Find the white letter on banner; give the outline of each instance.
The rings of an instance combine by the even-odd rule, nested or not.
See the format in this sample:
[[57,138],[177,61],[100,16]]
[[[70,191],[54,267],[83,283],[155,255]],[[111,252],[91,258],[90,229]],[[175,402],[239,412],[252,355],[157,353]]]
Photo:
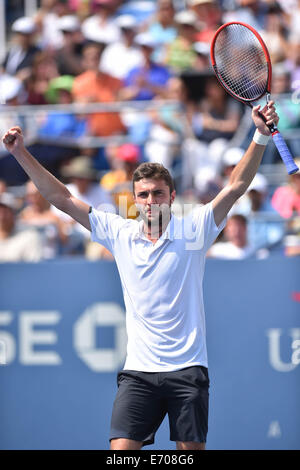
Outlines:
[[290,335],[292,339],[292,348],[294,351],[291,356],[291,361],[287,363],[281,360],[280,347],[280,340],[282,333],[282,329],[278,328],[272,328],[267,331],[267,335],[269,339],[269,360],[272,367],[276,370],[280,372],[290,372],[297,367],[300,361],[298,359],[298,353],[299,353],[297,345],[299,344],[297,342],[300,338],[300,328],[294,328],[290,329]]
[[[9,333],[4,331],[0,331],[0,365],[7,365],[13,361],[15,357],[16,353],[16,349],[15,340],[13,336]],[[4,312],[0,312],[0,326],[6,326],[10,324],[12,320],[13,316],[11,312],[2,311]]]
[[59,322],[60,315],[57,311],[41,311],[39,312],[20,312],[20,330],[19,334],[20,342],[20,362],[26,365],[58,365],[62,363],[60,356],[55,351],[34,351],[34,345],[46,345],[55,344],[57,341],[57,335],[54,331],[46,330],[34,331],[34,325],[53,325]]
[[[117,370],[122,364],[125,358],[127,341],[125,323],[125,312],[117,303],[97,303],[86,309],[84,313],[79,317],[74,326],[74,347],[82,361],[94,372],[108,372]],[[96,348],[96,331],[98,327],[114,327],[115,348]]]

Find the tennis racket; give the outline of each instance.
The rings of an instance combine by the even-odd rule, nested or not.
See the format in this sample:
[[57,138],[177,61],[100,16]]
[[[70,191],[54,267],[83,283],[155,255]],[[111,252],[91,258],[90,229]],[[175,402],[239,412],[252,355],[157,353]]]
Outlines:
[[[267,104],[270,100],[272,72],[272,66],[268,50],[263,40],[254,28],[244,23],[238,22],[230,22],[221,26],[216,32],[211,44],[211,62],[216,75],[220,83],[231,96],[249,106],[253,107],[254,103],[265,97]],[[278,151],[286,167],[289,174],[295,173],[299,170],[282,136],[275,125],[269,126],[269,128]],[[262,119],[266,122],[266,120],[262,113],[259,113]]]

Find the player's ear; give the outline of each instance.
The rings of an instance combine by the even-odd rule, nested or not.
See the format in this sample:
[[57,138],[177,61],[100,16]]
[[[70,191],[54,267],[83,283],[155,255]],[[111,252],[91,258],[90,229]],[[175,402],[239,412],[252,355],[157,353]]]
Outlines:
[[174,201],[176,196],[176,192],[174,189],[171,193],[171,205]]

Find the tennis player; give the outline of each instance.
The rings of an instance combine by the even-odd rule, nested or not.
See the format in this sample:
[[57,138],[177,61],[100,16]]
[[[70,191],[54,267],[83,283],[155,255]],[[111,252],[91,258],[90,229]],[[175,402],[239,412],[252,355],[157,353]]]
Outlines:
[[[92,232],[92,240],[101,243],[113,253],[119,270],[126,308],[126,318],[128,341],[126,363],[118,375],[118,390],[112,411],[110,446],[111,450],[138,450],[144,445],[153,443],[155,434],[166,414],[169,418],[170,438],[179,450],[200,450],[205,448],[208,425],[208,406],[209,384],[202,286],[206,252],[224,226],[227,214],[237,199],[245,192],[258,170],[270,132],[259,116],[259,107],[254,107],[252,117],[257,129],[248,149],[232,173],[229,183],[210,204],[194,208],[189,215],[180,219],[171,214],[171,207],[175,197],[174,184],[168,171],[159,164],[143,163],[136,170],[133,177],[133,196],[141,215],[141,221],[125,219],[117,215],[97,210],[74,197],[64,185],[38,163],[25,148],[21,128],[13,127],[2,137],[7,150],[15,157],[42,194],[49,202],[72,217]],[[279,122],[273,101],[262,110],[269,124]]]

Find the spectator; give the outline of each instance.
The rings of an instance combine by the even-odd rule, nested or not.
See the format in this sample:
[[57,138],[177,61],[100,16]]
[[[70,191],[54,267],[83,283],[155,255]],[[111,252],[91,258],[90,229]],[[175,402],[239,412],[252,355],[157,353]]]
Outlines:
[[144,31],[148,31],[154,39],[158,44],[167,44],[174,40],[177,34],[177,31],[174,19],[175,11],[174,5],[172,0],[158,0],[155,13],[146,23],[143,28]]
[[276,100],[276,105],[277,111],[280,116],[280,129],[282,133],[286,130],[299,128],[300,122],[300,112],[299,105],[295,101],[291,99],[290,95],[291,89],[291,75],[289,71],[285,67],[284,63],[278,63],[273,67],[272,80],[272,93]]
[[[228,215],[240,214],[245,216],[248,220],[247,229],[249,244],[256,250],[264,248],[268,248],[272,249],[277,247],[282,241],[285,227],[283,221],[279,220],[280,218],[276,217],[276,213],[271,205],[268,189],[268,182],[263,174],[257,173],[247,191],[233,206]],[[223,168],[222,172],[223,180],[223,188],[229,180],[231,173],[244,154],[243,148],[233,147],[225,151],[222,158]]]
[[201,26],[200,31],[196,35],[195,40],[199,42],[204,42],[210,44],[213,38],[214,34],[222,22],[222,13],[216,0],[188,0],[188,4],[190,8],[196,15]]
[[[134,201],[132,191],[132,175],[139,163],[140,155],[140,150],[138,146],[130,143],[126,143],[116,148],[111,148],[109,152],[111,160],[111,166],[113,169],[105,174],[101,180],[101,186],[111,194],[118,209],[120,215],[126,218],[133,219],[137,218],[138,214]],[[112,260],[114,259],[111,253],[103,246],[93,242],[89,242],[86,247],[86,255],[88,259],[93,260],[101,259]]]
[[14,34],[13,44],[6,55],[3,65],[3,70],[8,74],[15,76],[23,81],[29,77],[31,73],[34,58],[40,49],[34,44],[34,36],[36,32],[36,25],[33,19],[28,17],[21,17],[14,22],[12,26],[12,31]]
[[108,45],[103,52],[100,62],[100,68],[103,72],[107,73],[116,78],[122,80],[126,77],[131,69],[135,67],[143,65],[143,55],[139,48],[135,44],[134,39],[136,34],[137,22],[133,16],[127,15],[122,15],[116,19],[116,23],[119,27],[121,31],[121,39]]
[[281,7],[274,5],[269,7],[265,17],[264,29],[261,32],[262,37],[265,42],[269,52],[271,59],[272,65],[285,60],[288,49],[288,44],[286,38],[286,33]]
[[199,72],[208,72],[210,68],[210,46],[208,43],[204,42],[198,42],[198,41],[193,44],[194,49],[196,53],[196,60],[194,65],[194,69]]
[[22,226],[35,228],[41,235],[42,243],[43,259],[50,259],[60,255],[60,245],[66,243],[67,239],[66,230],[63,221],[53,212],[49,203],[42,196],[32,181],[28,181],[26,184],[26,205],[17,218]]
[[[26,93],[23,84],[20,79],[6,74],[0,75],[0,97],[2,106],[9,106],[16,107],[19,105],[23,104],[26,98]],[[0,159],[0,174],[2,178],[8,186],[23,182],[24,177],[27,179],[24,172],[17,163],[16,164],[8,153],[1,140],[0,145],[1,158]],[[5,113],[0,113],[0,132],[4,132],[9,127],[17,125],[22,125],[26,129],[24,121],[17,111],[17,107],[13,110]]]
[[300,84],[300,39],[293,39],[293,41],[289,43],[288,54],[288,55],[287,59],[285,63],[286,69],[290,72],[291,76],[291,86],[293,90],[299,90]]
[[[99,69],[100,59],[105,46],[103,42],[98,43],[90,42],[83,47],[83,63],[86,71],[76,77],[73,84],[72,93],[76,102],[87,103],[107,103],[116,101],[120,92],[122,86],[122,82]],[[110,136],[116,134],[124,134],[126,129],[120,117],[119,113],[114,113],[102,112],[89,115],[88,120],[88,129],[90,134],[96,136]],[[102,42],[104,40],[99,38]]]
[[206,82],[204,94],[204,98],[199,102],[198,109],[193,117],[192,123],[195,134],[200,141],[210,144],[217,139],[222,139],[226,141],[230,140],[233,136],[237,129],[241,115],[241,109],[239,103],[229,97],[225,90],[220,86],[215,76],[211,76]]
[[251,257],[255,254],[255,249],[248,244],[247,235],[247,219],[243,215],[237,214],[230,217],[227,222],[224,232],[226,241],[217,242],[209,249],[208,256],[210,257],[222,259],[226,259],[239,260]]
[[[62,176],[70,182],[66,186],[75,197],[80,197],[82,201],[94,207],[102,208],[101,210],[113,212],[115,208],[113,201],[108,192],[103,189],[97,182],[99,177],[98,172],[93,167],[91,158],[87,156],[78,156],[71,160],[71,162],[63,167],[61,171]],[[68,242],[63,248],[65,254],[84,254],[85,246],[89,238],[89,232],[79,224],[62,212],[55,208],[53,208],[54,213],[58,215],[67,225]]]
[[[290,218],[294,215],[300,215],[300,172],[289,176],[289,180],[287,185],[277,188],[274,193],[272,198],[271,203],[273,207],[282,217],[286,219]],[[296,163],[299,167],[300,160],[299,158]]]
[[107,35],[117,41],[120,39],[120,31],[114,20],[114,14],[117,7],[117,2],[114,0],[94,0],[93,4],[94,8],[95,14],[89,17],[83,21],[82,26],[82,31],[85,37],[86,36],[90,35],[90,31],[98,31],[100,30],[103,35]]
[[97,182],[99,176],[97,171],[93,167],[91,158],[86,156],[79,156],[74,158],[71,162],[62,168],[62,175],[66,178],[70,179],[70,183],[66,185],[70,191],[75,197],[79,197],[86,203],[98,208],[101,206],[102,210],[109,209],[113,212],[114,208],[113,201],[107,192]]
[[212,201],[222,189],[222,180],[216,171],[212,166],[207,165],[199,170],[194,177],[194,187],[195,185],[194,194],[198,203],[202,204],[206,204]]
[[168,170],[172,172],[174,162],[180,153],[180,145],[186,129],[182,113],[185,112],[185,105],[187,98],[187,92],[183,81],[177,77],[171,77],[166,84],[166,99],[171,101],[164,104],[151,112],[151,117],[152,123],[149,135],[145,144],[145,156],[147,160],[163,164]]
[[285,225],[284,220],[280,220],[280,217],[276,216],[276,212],[272,206],[270,200],[268,193],[268,183],[265,177],[261,173],[257,173],[249,187],[247,192],[237,203],[237,208],[233,207],[232,214],[237,212],[244,215],[248,220],[248,239],[251,246],[258,250],[262,248],[272,249],[278,247],[282,242],[285,230]]
[[[6,74],[4,74],[0,76],[0,91],[1,105],[5,107],[8,106],[12,106],[12,110],[0,114],[0,132],[4,132],[9,127],[18,125],[23,127],[26,132],[27,129],[25,117],[19,114],[18,110],[18,106],[23,104],[26,100],[27,95],[23,84],[20,79]],[[0,162],[0,173],[1,177],[6,183],[9,186],[21,184],[28,180],[27,176],[21,167],[13,160],[1,141],[0,144],[0,151],[1,155]]]
[[132,69],[124,80],[124,87],[120,92],[120,98],[123,100],[150,100],[155,97],[160,98],[165,98],[165,86],[171,75],[169,71],[165,66],[154,63],[152,59],[152,55],[155,49],[156,45],[155,41],[149,33],[142,33],[136,36],[136,42],[141,48],[143,55],[143,65]]
[[[119,94],[119,98],[124,101],[131,100],[142,100],[163,99],[168,95],[165,87],[171,75],[167,67],[157,64],[153,61],[153,54],[155,50],[156,44],[152,37],[149,33],[141,33],[136,38],[135,42],[138,44],[143,55],[143,61],[142,65],[131,69],[124,81],[124,86]],[[137,144],[143,144],[148,138],[152,123],[147,111],[143,112],[139,111],[130,110],[123,113],[123,118],[126,123],[130,140]]]
[[35,56],[33,63],[32,72],[29,78],[26,82],[27,99],[27,103],[35,105],[43,104],[47,104],[45,96],[48,87],[51,80],[58,77],[59,73],[56,61],[54,59],[53,55],[47,51],[42,51]]
[[59,18],[69,14],[70,13],[69,9],[68,2],[63,0],[41,0],[41,4],[34,18],[40,32],[40,38],[39,42],[40,46],[43,50],[52,51],[62,47],[63,43],[63,36],[62,32],[59,27]]
[[0,262],[22,262],[20,261],[36,262],[42,259],[42,246],[40,238],[37,232],[31,229],[20,231],[17,227],[16,207],[14,197],[9,193],[3,193],[0,197]]
[[[17,106],[23,103],[26,96],[23,84],[19,79],[3,73],[0,77],[0,101],[3,106]],[[16,110],[8,113],[2,114],[0,116],[0,132],[4,133],[6,128],[16,125],[21,124],[19,116]],[[3,150],[5,148],[2,142],[0,144],[0,149]],[[1,169],[1,162],[0,167]]]
[[289,257],[294,256],[300,256],[300,217],[298,216],[297,216],[289,224],[287,232],[285,237],[284,238],[284,249],[285,255]]
[[[300,256],[300,172],[289,176],[289,180],[287,185],[277,188],[274,193],[271,202],[274,209],[285,219],[289,219],[287,222],[286,235],[284,239],[285,252],[286,256]],[[299,167],[300,159],[296,159],[296,163]]]
[[[137,215],[137,211],[134,203],[132,191],[132,177],[134,172],[140,161],[140,150],[138,146],[130,143],[126,143],[115,149],[112,156],[111,166],[113,169],[104,175],[101,180],[101,186],[105,189],[110,192],[116,205],[119,209],[121,215],[126,218],[136,219]],[[123,206],[125,202],[126,207]]]
[[83,67],[81,62],[82,50],[84,39],[81,30],[81,26],[78,17],[74,15],[65,15],[58,19],[58,26],[63,35],[62,47],[58,48],[55,54],[55,59],[57,63],[60,75],[71,75],[76,76],[83,72]]
[[246,23],[250,25],[257,30],[261,32],[264,28],[265,14],[268,7],[266,3],[259,0],[236,0],[232,7],[230,11],[223,15],[223,21],[224,23],[232,21],[240,21]]
[[[47,116],[45,123],[39,128],[38,136],[56,139],[60,137],[69,137],[78,138],[86,132],[87,124],[86,119],[82,118],[77,118],[75,114],[71,112],[67,113],[57,112],[50,112]],[[72,88],[74,80],[73,76],[65,75],[56,78],[50,81],[48,89],[46,93],[47,101],[54,104],[68,105],[73,102],[72,92]]]
[[[300,0],[295,0],[296,4],[297,2],[297,6],[295,9],[295,5],[293,5],[290,12],[291,16],[290,25],[290,38],[291,42],[296,41],[294,42],[300,41],[300,33],[299,29],[300,17]],[[281,0],[282,6],[282,8],[284,8],[284,4],[288,2]]]
[[[272,93],[276,101],[276,105],[277,111],[280,117],[280,131],[283,132],[295,129],[295,131],[300,127],[300,108],[297,99],[291,99],[291,73],[286,68],[284,63],[278,63],[273,67],[272,80]],[[300,139],[295,136],[294,138],[288,140],[288,145],[292,154],[298,154],[300,147]],[[265,159],[272,154],[272,162],[281,160],[278,153],[274,148],[274,146],[269,146]]]
[[225,90],[221,87],[215,77],[210,77],[206,82],[204,93],[204,97],[200,102],[196,109],[189,118],[195,138],[187,138],[183,144],[183,185],[185,190],[193,184],[192,180],[194,175],[204,167],[208,166],[215,169],[215,171],[220,171],[222,155],[238,127],[241,115],[241,109],[239,103],[229,97]]
[[194,46],[196,40],[197,22],[197,18],[194,12],[188,10],[184,10],[176,14],[174,19],[178,27],[178,34],[174,41],[170,43],[167,49],[165,63],[175,71],[178,72],[193,68],[196,64],[197,56]]
[[[87,120],[82,116],[78,116],[72,112],[68,111],[51,111],[40,116],[39,120],[36,124],[36,141],[30,148],[38,160],[48,168],[53,173],[58,176],[60,167],[63,162],[75,156],[78,151],[77,147],[78,145],[77,140],[86,133],[87,125]],[[46,103],[57,104],[63,106],[73,104],[72,87],[74,79],[72,76],[59,76],[49,81],[47,89],[44,94]],[[66,139],[68,141],[66,146]]]
[[154,40],[158,45],[157,49],[154,54],[154,60],[160,64],[164,60],[165,50],[166,46],[174,41],[177,35],[177,30],[176,25],[174,20],[175,10],[172,0],[157,0],[157,10],[155,14],[146,24],[144,29],[150,33]]
[[245,151],[243,148],[237,147],[230,147],[223,153],[222,158],[222,162],[221,175],[223,179],[223,186],[224,188],[229,181],[230,177],[230,176],[234,168],[244,155]]

